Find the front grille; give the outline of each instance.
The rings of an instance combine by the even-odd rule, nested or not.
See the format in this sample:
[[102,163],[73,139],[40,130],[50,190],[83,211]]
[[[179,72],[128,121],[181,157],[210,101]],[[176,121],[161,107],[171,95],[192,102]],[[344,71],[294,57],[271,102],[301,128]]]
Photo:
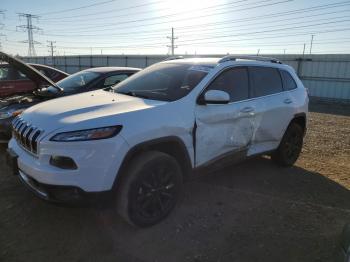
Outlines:
[[13,136],[20,145],[25,149],[30,152],[34,154],[37,154],[38,146],[38,139],[42,133],[42,130],[39,129],[33,126],[29,123],[28,123],[19,117],[18,117],[13,120],[12,124],[13,132]]

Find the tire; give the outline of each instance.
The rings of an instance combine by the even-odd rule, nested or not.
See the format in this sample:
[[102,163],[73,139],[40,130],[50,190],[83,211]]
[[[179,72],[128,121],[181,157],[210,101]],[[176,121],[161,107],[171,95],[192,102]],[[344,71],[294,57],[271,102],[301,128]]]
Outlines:
[[287,166],[285,167],[292,166],[296,162],[299,156],[302,149],[303,141],[303,130],[301,126],[295,123],[291,123],[288,127],[281,141],[279,146],[276,151],[272,155],[272,159],[278,164],[282,166]]
[[118,188],[117,197],[117,208],[119,215],[131,224],[140,227],[145,227],[153,225],[159,222],[169,215],[175,206],[181,191],[182,183],[182,174],[180,166],[174,158],[167,154],[156,151],[141,153],[141,154],[132,159],[126,171],[123,175],[123,180]]

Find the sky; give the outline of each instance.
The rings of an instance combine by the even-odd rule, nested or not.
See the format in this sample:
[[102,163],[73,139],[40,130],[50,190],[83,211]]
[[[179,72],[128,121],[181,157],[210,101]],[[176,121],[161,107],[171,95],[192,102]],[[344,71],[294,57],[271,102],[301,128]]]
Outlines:
[[[172,50],[168,47],[171,43],[171,31],[174,27],[175,54],[287,54],[298,54],[307,53],[319,54],[331,54],[350,53],[350,1],[334,0],[222,0],[78,0],[31,0],[1,0],[0,9],[0,34],[1,50],[13,54],[28,55],[28,43],[22,42],[28,40],[28,33],[20,26],[27,24],[26,18],[20,17],[18,13],[29,13],[35,15],[32,20],[34,29],[35,50],[37,55],[50,55],[49,41],[54,41],[54,55],[115,54],[169,54]],[[313,35],[313,43],[311,48],[311,36]]]

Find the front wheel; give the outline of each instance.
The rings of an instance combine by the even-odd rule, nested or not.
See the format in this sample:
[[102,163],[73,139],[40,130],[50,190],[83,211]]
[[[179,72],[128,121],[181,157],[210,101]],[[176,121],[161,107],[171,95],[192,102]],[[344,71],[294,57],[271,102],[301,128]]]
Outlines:
[[127,169],[117,195],[118,212],[125,220],[131,224],[142,227],[154,225],[166,217],[172,210],[175,207],[182,184],[182,174],[178,162],[172,157],[164,153],[155,151],[143,153],[133,159]]
[[283,166],[291,166],[295,163],[299,156],[302,149],[303,141],[303,130],[299,125],[295,123],[291,123],[287,129],[281,141],[279,146],[276,151],[272,155],[272,159],[279,164]]

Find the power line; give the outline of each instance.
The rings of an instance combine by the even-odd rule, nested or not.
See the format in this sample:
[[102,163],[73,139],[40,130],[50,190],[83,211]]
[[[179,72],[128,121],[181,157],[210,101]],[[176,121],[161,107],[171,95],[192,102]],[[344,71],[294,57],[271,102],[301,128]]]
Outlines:
[[[142,30],[134,31],[126,33],[121,33],[117,34],[118,39],[128,37],[126,38],[131,39],[130,36],[132,36],[132,39],[149,39],[152,37],[160,37],[164,34],[162,32],[167,30],[159,30],[155,33],[154,30]],[[237,21],[233,20],[229,22],[222,22],[219,27],[215,25],[214,28],[207,28],[214,26],[207,25],[205,32],[212,31],[219,29],[229,28],[230,30],[232,27],[232,23],[238,24],[244,21]],[[340,11],[326,12],[312,15],[308,15],[306,18],[322,16],[347,12],[349,12],[350,10],[342,10]],[[198,31],[197,29],[193,29],[192,25],[191,30],[185,29],[184,33],[180,35],[184,36],[189,33],[192,37],[194,32]],[[283,19],[268,21],[264,22],[264,25],[268,23],[285,22],[286,18],[284,17]],[[345,16],[340,17],[326,17],[317,21],[327,20],[331,20],[340,18],[344,18]],[[306,17],[304,16],[297,16],[289,19],[297,20],[300,24],[302,19]],[[245,23],[243,27],[250,25],[261,25],[261,22],[256,22],[252,23]],[[114,34],[108,34],[109,37],[114,36]],[[229,24],[229,26],[221,26],[221,25]],[[265,19],[270,17],[258,18],[261,19]],[[254,21],[254,18],[249,19]],[[304,23],[310,21],[303,21]],[[181,28],[179,26],[181,33]],[[100,33],[96,35],[101,35]],[[242,28],[242,26],[239,27]]]
[[[219,4],[203,7],[192,9],[191,10],[187,9],[186,10],[155,17],[150,18],[150,19],[161,18],[165,18],[174,16],[181,15],[188,13],[191,14],[194,12],[198,12],[209,9],[207,10],[209,11],[222,10],[223,8],[222,7],[228,8],[227,6],[238,4],[238,3],[250,1],[251,0],[236,0],[223,4]],[[124,16],[129,17],[133,15],[137,15],[158,12],[164,10],[169,10],[169,8],[162,8],[164,9],[152,10],[144,11],[136,13],[129,13],[121,15],[105,16],[94,18],[93,19],[94,21],[99,20],[104,20],[111,18],[116,19],[114,18],[126,17]],[[79,19],[80,15],[76,15],[78,16],[73,16],[70,18],[74,20],[63,20],[60,18],[55,19],[59,19],[59,22],[67,22],[71,23],[76,21],[78,21],[73,18],[79,18],[78,22],[85,21],[91,21],[91,17],[86,19]],[[94,15],[98,14],[102,14],[109,13],[111,10],[107,11],[106,11],[95,13]],[[248,3],[241,5],[237,6],[243,6],[248,5],[253,3],[248,2]],[[270,2],[274,0],[262,0],[264,1],[259,1],[262,2]],[[126,9],[130,9],[133,7],[128,7],[130,8],[126,8]],[[145,4],[143,5],[147,5],[149,4]],[[292,1],[294,0],[289,0]],[[162,2],[164,1],[159,1]],[[120,8],[119,11],[121,10]]]
[[[341,7],[345,6],[350,4],[350,1],[340,2],[324,5],[315,6],[307,8],[297,9],[289,11],[283,12],[273,13],[257,16],[231,20],[233,19],[212,23],[208,23],[197,25],[200,26],[208,26],[219,25],[225,23],[240,22],[254,20],[258,19],[262,19],[281,16],[290,15],[298,13],[312,12],[320,10]],[[142,24],[142,26],[148,26],[152,25],[165,24],[170,22],[174,22],[186,20],[191,20],[203,17],[203,16],[195,16],[191,15],[191,17],[186,19],[182,18],[177,20],[173,20],[165,22],[159,22],[151,24]],[[98,25],[94,24],[90,26],[88,31],[84,30],[78,30],[71,33],[75,34],[78,32],[90,32],[92,27],[102,27],[113,26],[116,24],[100,24]],[[245,11],[256,7],[252,7],[248,8],[244,8],[237,10],[231,10],[227,11],[219,13],[220,14],[235,11]],[[125,29],[132,28],[136,27],[132,25],[133,26],[127,26],[113,27],[112,29],[114,30],[118,28]],[[193,29],[193,25],[189,26],[176,27],[179,29],[187,29],[185,28]],[[111,31],[111,27],[98,30],[101,31]],[[122,21],[122,23],[136,22],[141,20],[128,21]],[[217,14],[211,14],[207,15],[203,15],[206,17],[214,15],[219,15]],[[160,17],[147,18],[150,19],[158,19],[162,17]],[[252,4],[256,4],[259,2],[255,2]],[[275,3],[270,4],[268,5],[274,5]],[[55,26],[57,23],[55,21]],[[66,32],[68,30],[63,30]],[[261,5],[257,7],[261,7]],[[117,23],[120,24],[121,22]]]
[[[126,37],[130,40],[145,40],[150,39],[153,37],[161,37],[163,34],[158,33],[153,30],[144,30],[142,31],[134,31],[130,33],[120,33],[116,35],[120,38]],[[278,26],[297,24],[309,22],[319,21],[326,20],[326,21],[331,20],[348,17],[349,16],[326,17],[322,19],[313,20],[307,21],[300,21],[305,16],[296,16],[289,19],[298,21],[294,23],[282,24],[270,26],[270,28],[275,28]],[[214,33],[223,33],[227,31],[217,31],[217,29],[223,29],[227,28],[231,29],[232,27],[231,22],[229,26],[222,26],[214,28],[208,29],[204,32],[214,31]],[[312,15],[308,15],[307,18],[313,17],[324,16],[328,14],[347,12],[349,12],[350,10],[341,10],[343,11],[332,12],[328,12]],[[242,26],[240,26],[240,30],[246,30],[251,28],[245,26],[256,25],[261,25],[261,22],[254,22],[252,23],[246,23]],[[183,36],[188,36],[186,35],[194,36],[193,32],[197,32],[196,28],[191,30],[188,30],[181,34]],[[264,22],[264,26],[264,28],[268,28],[265,24],[270,23],[274,23],[285,21],[287,20],[284,17],[283,19]],[[239,21],[234,21],[235,24],[240,23]],[[110,37],[114,36],[114,34],[109,34]],[[224,22],[221,24],[225,24],[228,22]],[[212,32],[209,36],[213,36]],[[160,30],[161,33],[164,30]],[[147,35],[145,37],[141,35]],[[254,20],[253,18],[249,20]],[[256,26],[253,27],[257,28]],[[78,42],[81,43],[81,41]],[[343,21],[338,21],[341,22]]]
[[[259,8],[271,6],[289,2],[294,1],[292,0],[281,0],[276,2],[267,4],[258,4],[265,1],[258,1],[253,3],[257,5],[255,5],[251,7],[241,8],[242,9],[229,10],[225,9],[225,11],[221,12],[202,15],[196,16],[191,16],[191,17],[187,19],[181,18],[165,21],[158,22],[150,24],[143,24],[143,26],[148,26],[152,25],[165,24],[181,21],[188,20],[192,20],[202,18],[206,18],[211,16],[225,14],[230,13],[233,11],[244,11]],[[122,28],[124,29],[129,28],[133,28],[136,26],[132,25],[128,26],[124,26],[124,24],[127,24],[143,22],[166,18],[173,16],[176,15],[175,14],[170,14],[171,15],[167,15],[155,17],[141,19],[122,21],[117,22],[118,26],[119,27],[114,27],[116,23],[108,24],[104,24],[93,26],[93,25],[88,27],[89,29],[102,27],[104,28],[99,31],[108,31],[113,30],[117,28]],[[176,14],[177,15],[181,15],[183,13],[176,13]],[[113,28],[105,28],[112,26],[113,26]],[[268,1],[272,1],[270,0],[265,0]],[[50,34],[45,34],[48,35]]]
[[36,54],[34,44],[39,42],[34,41],[33,36],[33,31],[37,31],[42,29],[38,27],[32,25],[32,19],[34,18],[38,19],[39,17],[40,16],[24,13],[18,13],[19,17],[25,17],[27,22],[27,24],[18,26],[16,27],[22,29],[28,33],[28,40],[22,42],[27,42],[28,44],[28,56],[36,56]]
[[[133,9],[145,6],[148,6],[152,4],[163,3],[165,2],[163,1],[155,1],[153,2],[149,2],[149,3],[132,6],[124,8],[112,9],[112,10],[97,12],[85,14],[73,15],[75,16],[57,17],[43,18],[42,20],[48,21],[53,20],[55,20],[57,23],[57,19],[58,19],[62,20],[59,22],[67,22],[69,23],[73,21],[65,21],[61,19],[72,18],[77,18],[86,16],[90,17],[90,18],[86,20],[92,21],[91,20],[91,16],[96,15],[104,14],[109,13],[115,13],[113,14],[127,10]],[[170,8],[162,8],[164,9],[160,9],[148,11],[143,11],[136,14],[140,14],[147,13],[157,11],[161,11],[169,9]],[[125,16],[129,16],[132,14],[125,14]]]
[[79,10],[95,6],[107,4],[111,2],[118,1],[116,0],[110,0],[102,2],[101,2],[88,5],[82,6],[76,8],[64,9],[64,10],[48,12],[44,13],[40,13],[39,15],[43,15],[41,16],[52,14],[63,13],[72,11]]
[[[288,35],[284,33],[280,33],[276,35],[271,35],[258,37],[238,39],[238,38],[226,40],[218,40],[206,42],[190,43],[184,43],[180,44],[183,46],[190,45],[200,45],[213,43],[213,44],[229,42],[246,41],[256,40],[265,39],[269,39],[285,37],[297,36],[310,35],[310,32],[305,32],[301,33],[289,34]],[[339,32],[350,31],[350,27],[346,28],[336,29],[329,30],[319,31],[314,31],[315,34],[330,33]]]
[[[336,21],[326,22],[322,23],[318,23],[306,25],[297,26],[280,28],[278,29],[264,30],[260,31],[250,32],[244,33],[247,34],[251,35],[253,34],[257,34],[273,32],[280,31],[285,31],[291,29],[298,29],[302,28],[318,26],[323,25],[332,24],[342,22],[350,22],[350,19],[344,19],[346,20]],[[186,40],[180,41],[180,43],[184,43],[192,41],[205,40],[213,38],[211,37],[205,37],[203,38],[199,38],[190,40]],[[229,34],[231,35],[226,35],[216,36],[216,38],[225,38],[239,36],[243,34]]]
[[[298,13],[302,13],[321,10],[326,9],[337,7],[342,7],[338,5],[350,5],[350,0],[345,2],[340,2],[332,4],[323,5],[311,7],[310,8],[298,9],[290,11],[284,12],[272,13],[260,16],[247,17],[242,19],[226,20],[221,22],[201,24],[200,26],[204,26],[206,27],[225,24],[229,24],[241,22],[249,20],[250,21],[252,20],[263,19],[282,16],[291,15]],[[139,31],[134,31],[127,33],[109,34],[111,33],[105,34],[81,35],[77,35],[75,32],[74,36],[92,36],[94,37],[98,35],[101,36],[105,35],[112,36],[118,36],[118,37],[137,34],[139,35],[142,33],[154,33],[154,30],[137,30]],[[193,26],[189,27],[190,26],[177,27],[177,29],[181,31],[188,29],[192,29],[193,32]],[[65,37],[65,36],[69,37],[74,35],[61,34],[49,34],[45,33],[44,35],[51,35]],[[329,12],[327,13],[319,14],[308,16],[308,17],[327,14],[338,13],[336,12]],[[130,28],[123,25],[123,29]],[[342,10],[338,12],[343,12],[348,10]],[[167,29],[159,30],[160,31],[164,31]],[[162,24],[166,24],[163,21]],[[12,31],[11,29],[6,31]],[[142,25],[145,26],[150,26],[148,25]],[[105,30],[102,29],[98,31]],[[109,31],[111,29],[106,29]],[[146,35],[149,37],[149,34]],[[134,26],[131,27],[134,28]],[[149,24],[152,25],[154,24]]]
[[[130,35],[135,35],[136,33],[140,36],[142,32],[146,33],[147,32],[149,34],[145,34],[149,39],[150,35],[158,34],[160,37],[161,35],[162,34],[155,33],[154,30],[145,30],[143,31],[134,31],[129,33],[107,34],[99,34],[87,35],[75,34],[75,36],[89,37],[90,36],[96,37],[97,36],[102,36],[106,35],[111,36],[116,36],[120,37]],[[265,18],[284,16],[286,15],[285,12],[283,13],[276,13],[270,14],[266,16],[257,18],[255,17],[251,17],[244,19],[250,21],[255,19],[267,19]],[[240,19],[236,19],[238,20],[232,20],[224,21],[219,24],[221,28],[225,28],[226,27],[221,27],[221,25],[230,24],[229,28],[230,26],[231,28],[232,23],[236,23],[245,22]],[[309,15],[306,17],[310,17],[335,13],[337,13],[338,12],[328,12],[328,13]],[[73,35],[59,34],[46,34],[44,35],[49,35],[65,37],[65,36],[69,37]],[[190,30],[187,29],[186,33],[198,31],[196,30],[198,29],[193,29],[193,25]],[[204,25],[205,27],[206,28],[210,26],[215,26],[212,24],[202,24],[201,27],[202,29]],[[178,31],[183,32],[181,31],[186,30],[187,26],[185,27],[178,27]],[[256,22],[255,23],[245,24],[248,25],[252,25],[256,24],[260,25],[262,23]],[[350,10],[340,10],[339,13],[344,12]],[[273,22],[283,21],[287,20],[285,19],[281,20],[278,20]],[[299,22],[301,17],[298,17],[297,18]],[[207,29],[206,31],[210,30],[214,30],[212,29]],[[104,29],[103,29],[98,31],[104,31]],[[166,30],[159,30],[160,32]],[[300,11],[297,13],[301,13]],[[291,18],[289,19],[293,19],[295,18]],[[302,11],[305,12],[307,11]],[[190,34],[193,35],[192,33]]]

